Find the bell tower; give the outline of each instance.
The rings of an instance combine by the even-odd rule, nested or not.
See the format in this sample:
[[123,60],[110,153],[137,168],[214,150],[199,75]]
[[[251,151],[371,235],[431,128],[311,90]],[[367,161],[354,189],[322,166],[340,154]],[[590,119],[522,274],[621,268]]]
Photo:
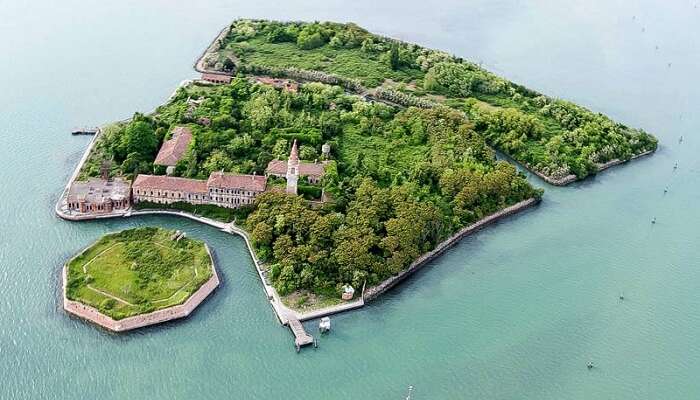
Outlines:
[[286,179],[287,183],[286,190],[287,193],[297,195],[297,184],[299,176],[299,166],[300,162],[298,156],[298,152],[296,138],[293,143],[293,144],[287,164],[287,170]]

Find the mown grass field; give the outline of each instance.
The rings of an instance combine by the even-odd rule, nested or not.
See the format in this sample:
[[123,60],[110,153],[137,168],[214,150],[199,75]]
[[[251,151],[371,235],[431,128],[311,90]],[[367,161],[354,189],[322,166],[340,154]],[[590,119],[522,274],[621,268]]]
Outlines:
[[69,299],[78,301],[96,308],[101,312],[115,319],[120,319],[181,304],[206,281],[212,276],[212,262],[203,242],[187,238],[176,241],[170,239],[174,231],[157,228],[138,228],[104,236],[92,246],[68,263],[68,273],[67,294]]

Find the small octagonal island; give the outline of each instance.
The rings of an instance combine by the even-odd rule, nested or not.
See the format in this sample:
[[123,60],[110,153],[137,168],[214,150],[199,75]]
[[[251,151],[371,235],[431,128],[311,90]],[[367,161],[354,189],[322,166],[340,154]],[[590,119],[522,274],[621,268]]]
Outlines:
[[196,307],[218,287],[219,282],[211,252],[204,242],[186,237],[183,232],[151,227],[143,227],[107,234],[67,262],[63,269],[63,285],[64,309],[69,313],[92,322],[114,332],[121,332],[188,316]]

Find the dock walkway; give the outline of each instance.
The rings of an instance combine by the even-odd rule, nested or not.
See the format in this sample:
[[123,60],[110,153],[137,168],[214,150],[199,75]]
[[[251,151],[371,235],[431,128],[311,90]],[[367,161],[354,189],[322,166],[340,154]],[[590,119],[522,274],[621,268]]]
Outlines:
[[297,319],[290,318],[288,321],[288,325],[295,337],[295,346],[298,352],[301,347],[314,343],[314,339],[312,335],[308,334],[305,330],[301,322]]

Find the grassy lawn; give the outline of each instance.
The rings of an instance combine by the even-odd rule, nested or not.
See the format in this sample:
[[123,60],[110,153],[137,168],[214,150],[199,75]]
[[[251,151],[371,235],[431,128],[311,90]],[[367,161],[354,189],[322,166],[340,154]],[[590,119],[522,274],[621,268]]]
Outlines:
[[71,261],[68,266],[68,298],[95,307],[101,312],[115,319],[120,319],[169,307],[183,303],[186,299],[212,276],[212,263],[203,242],[187,238],[176,241],[171,240],[174,231],[157,228],[138,228],[107,235]]
[[336,297],[333,297],[322,294],[317,294],[304,290],[300,290],[281,297],[282,302],[288,307],[301,312],[307,312],[317,310],[322,308],[329,307],[340,304],[344,301]]
[[200,216],[224,222],[230,222],[236,220],[240,221],[244,220],[250,211],[250,207],[241,207],[234,209],[210,205],[197,205],[181,202],[177,202],[169,204],[154,203],[148,202],[139,202],[134,205],[134,208],[140,210],[162,210],[185,211]]

